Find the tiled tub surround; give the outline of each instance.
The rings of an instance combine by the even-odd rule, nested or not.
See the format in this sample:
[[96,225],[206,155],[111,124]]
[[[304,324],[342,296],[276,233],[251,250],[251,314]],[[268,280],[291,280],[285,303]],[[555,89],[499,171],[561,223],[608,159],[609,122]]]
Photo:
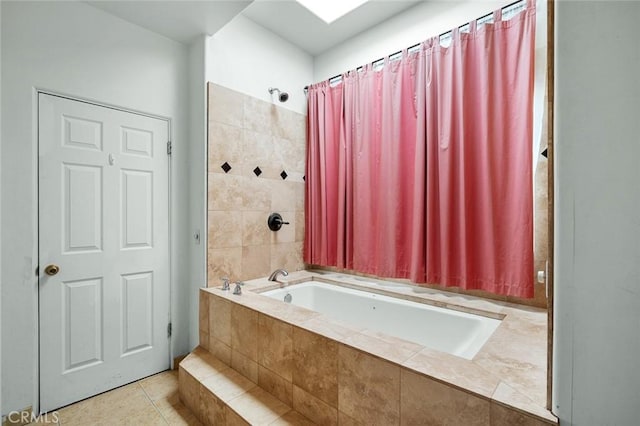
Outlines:
[[[227,276],[234,280],[245,280],[265,276],[278,267],[295,270],[304,268],[302,260],[302,244],[304,233],[304,179],[306,155],[306,116],[209,82],[208,87],[208,268],[209,286],[217,286],[219,277]],[[284,220],[290,223],[277,232],[271,232],[267,226],[267,218],[271,212],[280,212]]]
[[[215,288],[202,289],[200,295],[201,351],[209,350],[220,364],[240,374],[246,386],[258,393],[263,390],[279,399],[285,405],[279,409],[294,416],[302,415],[319,424],[397,424],[534,425],[557,424],[556,420],[544,407],[546,399],[546,311],[427,289],[417,289],[388,282],[368,280],[342,274],[317,274],[301,271],[289,275],[286,282],[290,285],[309,279],[354,287],[475,313],[485,312],[495,317],[504,316],[500,326],[472,360],[467,360],[386,335],[332,320],[316,312],[281,302],[257,293],[274,287],[274,283],[263,279],[248,281],[241,297]],[[181,393],[205,405],[192,384],[181,387]],[[250,391],[240,389],[238,398]],[[181,377],[192,377],[181,370]]]

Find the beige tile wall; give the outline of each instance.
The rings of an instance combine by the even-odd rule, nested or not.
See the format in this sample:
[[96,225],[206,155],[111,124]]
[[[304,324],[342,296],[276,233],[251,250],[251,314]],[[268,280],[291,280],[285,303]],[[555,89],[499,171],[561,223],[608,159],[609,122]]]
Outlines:
[[[547,193],[548,171],[548,160],[542,156],[540,156],[535,176],[535,182],[534,189],[535,193],[534,202],[534,273],[537,279],[537,271],[541,270],[545,270],[549,252],[548,229],[548,197]],[[534,296],[532,305],[540,307],[546,307],[546,285],[543,283],[538,283],[536,279]]]
[[[208,274],[209,286],[218,286],[220,277],[226,276],[233,280],[246,280],[268,275],[274,269],[300,270],[304,267],[302,260],[302,244],[304,233],[304,178],[306,157],[305,128],[305,116],[209,82],[208,89]],[[277,232],[271,232],[267,226],[267,218],[271,212],[277,212],[290,223]],[[232,168],[226,173],[221,166],[226,162]],[[263,172],[258,176],[253,172],[257,166]],[[287,175],[286,180],[280,176],[284,170]]]
[[[534,272],[537,276],[537,271],[545,270],[547,261],[549,256],[549,223],[548,212],[549,208],[548,185],[548,159],[542,155],[538,155],[538,160],[534,178]],[[541,307],[547,307],[546,290],[546,284],[537,282],[535,281],[535,292],[533,305]],[[546,111],[543,116],[542,131],[541,137],[543,142],[540,148],[541,153],[547,146],[548,135],[547,128],[547,116]]]

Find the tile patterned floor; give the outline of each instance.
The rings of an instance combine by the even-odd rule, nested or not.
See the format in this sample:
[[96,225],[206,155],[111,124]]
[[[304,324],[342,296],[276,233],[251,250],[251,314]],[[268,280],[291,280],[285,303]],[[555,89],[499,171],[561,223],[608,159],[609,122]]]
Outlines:
[[201,425],[192,413],[180,402],[178,394],[178,377],[177,370],[164,372],[79,402],[58,410],[59,423],[48,423],[48,424],[76,426],[83,425],[164,425]]

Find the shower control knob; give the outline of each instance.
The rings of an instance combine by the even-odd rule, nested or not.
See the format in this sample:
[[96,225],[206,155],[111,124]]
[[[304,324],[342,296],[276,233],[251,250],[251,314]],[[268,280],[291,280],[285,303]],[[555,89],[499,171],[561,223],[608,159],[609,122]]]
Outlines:
[[267,222],[268,224],[269,229],[273,231],[277,231],[281,229],[282,225],[289,225],[289,222],[285,222],[282,218],[282,216],[278,213],[272,213],[269,217]]

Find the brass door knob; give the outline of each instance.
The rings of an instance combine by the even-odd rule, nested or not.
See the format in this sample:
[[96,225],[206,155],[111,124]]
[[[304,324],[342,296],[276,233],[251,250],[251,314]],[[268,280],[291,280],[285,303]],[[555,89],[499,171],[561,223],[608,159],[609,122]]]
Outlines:
[[58,266],[54,264],[49,264],[51,265],[46,266],[44,271],[47,275],[52,276],[56,275],[59,271],[60,270],[59,266]]

